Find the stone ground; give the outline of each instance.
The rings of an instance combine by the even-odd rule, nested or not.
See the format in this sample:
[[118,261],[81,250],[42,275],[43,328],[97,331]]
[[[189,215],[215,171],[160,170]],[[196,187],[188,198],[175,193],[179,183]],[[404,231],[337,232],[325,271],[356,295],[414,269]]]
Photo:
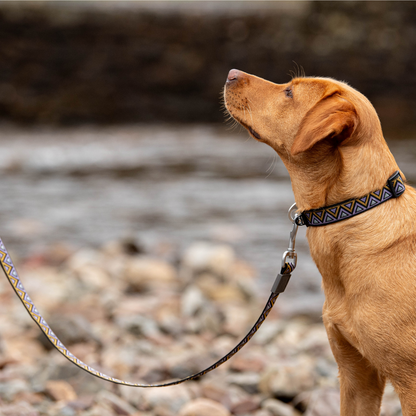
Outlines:
[[[231,246],[195,243],[173,261],[139,252],[133,242],[109,243],[103,248],[73,251],[58,243],[41,254],[25,259],[16,259],[21,279],[38,308],[65,345],[83,361],[107,374],[130,381],[152,383],[193,374],[208,366],[234,347],[256,320],[266,300],[257,298],[255,272],[250,266],[236,257]],[[339,414],[339,391],[336,365],[329,347],[323,325],[304,317],[282,320],[274,310],[251,342],[223,366],[198,380],[167,388],[153,389],[140,389],[116,385],[97,379],[77,368],[53,349],[27,314],[4,277],[0,282],[0,414],[6,416],[78,416],[132,415],[137,416],[231,416],[293,416],[303,414],[307,416],[333,416]],[[400,405],[392,389],[388,386],[383,406],[382,416],[401,416]]]

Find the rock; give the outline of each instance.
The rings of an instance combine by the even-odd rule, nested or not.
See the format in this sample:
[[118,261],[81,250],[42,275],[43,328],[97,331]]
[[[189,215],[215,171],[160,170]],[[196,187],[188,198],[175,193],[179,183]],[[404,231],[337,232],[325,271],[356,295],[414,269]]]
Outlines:
[[202,379],[201,395],[213,401],[220,403],[227,408],[229,408],[232,406],[231,399],[228,393],[228,386],[225,380],[220,381],[216,381],[207,379]]
[[239,283],[233,282],[225,283],[218,281],[220,280],[210,273],[204,273],[197,277],[196,283],[197,287],[210,299],[222,302],[241,302],[245,301],[248,297],[246,291],[241,288]]
[[260,399],[255,396],[251,396],[244,399],[238,403],[233,406],[232,405],[231,412],[235,415],[245,415],[250,413],[260,408]]
[[143,410],[151,410],[156,408],[160,409],[159,414],[162,410],[176,416],[180,409],[187,403],[193,399],[187,387],[184,384],[173,387],[175,388],[147,389],[142,392],[143,402],[142,401]]
[[380,416],[402,416],[400,400],[399,400],[398,396],[390,382],[387,382],[384,393],[381,407],[381,411]]
[[189,318],[186,324],[187,331],[197,333],[207,330],[211,331],[215,333],[220,333],[222,328],[223,316],[217,307],[213,304],[207,301],[207,300],[199,289],[194,286],[189,286],[185,291],[181,299],[181,312],[183,317]]
[[94,404],[94,406],[86,412],[83,414],[87,414],[89,416],[116,416],[117,414],[108,402],[101,402]]
[[330,416],[339,415],[340,409],[340,395],[339,390],[331,388],[326,388],[303,393],[295,398],[294,402],[301,403],[306,410],[304,414],[306,416]]
[[241,303],[245,301],[247,297],[245,292],[241,288],[238,284],[222,284],[221,285],[217,285],[216,290],[212,290],[212,292],[210,292],[210,296],[213,300],[225,303]]
[[181,313],[183,317],[190,317],[194,316],[201,311],[206,307],[208,302],[202,293],[197,287],[193,286],[188,286],[188,287],[183,294],[181,300]]
[[112,282],[110,277],[106,272],[101,266],[91,265],[85,265],[82,269],[78,271],[78,275],[80,279],[88,288],[104,290],[112,285]]
[[283,362],[270,369],[262,375],[259,385],[260,391],[264,394],[278,398],[292,399],[298,394],[307,390],[311,390],[315,384],[315,375],[313,371],[313,360],[307,356],[299,356],[295,360]]
[[[69,346],[73,344],[87,342],[95,341],[99,343],[99,340],[94,335],[90,323],[84,316],[77,314],[68,315],[53,316],[48,319],[48,322],[50,326],[65,346]],[[54,348],[43,333],[38,333],[37,339],[48,351]]]
[[137,409],[132,406],[127,402],[120,397],[108,391],[102,390],[97,396],[97,401],[107,403],[114,411],[116,415],[127,416],[136,414]]
[[251,315],[249,310],[246,308],[242,309],[241,306],[233,304],[228,304],[222,308],[225,316],[225,320],[224,331],[241,339],[248,331],[250,327],[255,321]]
[[124,279],[129,285],[132,290],[139,292],[154,287],[159,287],[163,284],[171,284],[177,282],[177,273],[173,266],[166,262],[155,258],[142,256],[138,257],[128,257],[124,272]]
[[226,379],[228,383],[236,385],[240,387],[245,391],[250,394],[254,394],[258,392],[258,386],[260,379],[260,374],[253,372],[246,372],[248,373],[232,374],[228,375]]
[[254,416],[273,416],[270,412],[264,409],[261,409],[259,410],[252,415]]
[[39,414],[37,410],[36,410],[26,402],[17,402],[19,403],[4,404],[0,404],[0,415],[5,416],[39,416]]
[[89,409],[93,404],[93,396],[84,396],[69,402],[68,401],[67,405],[76,411],[83,411]]
[[52,264],[58,266],[65,262],[73,253],[73,250],[63,242],[59,242],[49,247],[45,254],[45,258],[48,264]]
[[300,415],[293,407],[278,400],[274,399],[266,399],[262,404],[262,408],[269,412],[272,416],[296,416]]
[[77,396],[73,388],[70,384],[63,380],[51,380],[47,382],[45,388],[45,393],[49,395],[53,400],[58,401],[73,401],[77,399]]
[[279,316],[283,319],[288,320],[300,317],[304,317],[315,322],[320,323],[322,322],[322,307],[324,300],[324,296],[322,292],[316,293],[310,292],[306,295],[293,297],[288,296],[281,299],[280,298],[276,308],[279,312]]
[[189,352],[184,350],[174,358],[170,359],[170,363],[169,367],[170,377],[175,378],[183,378],[189,376],[198,372],[205,368],[209,367],[214,361],[209,349],[202,342],[198,340],[199,345],[196,345],[199,351],[200,352]]
[[231,416],[230,412],[221,404],[212,400],[204,398],[198,398],[188,403],[182,407],[178,415],[179,416]]
[[182,259],[182,263],[184,267],[190,274],[194,276],[199,273],[208,271],[219,277],[224,278],[228,277],[232,273],[232,269],[235,261],[235,254],[233,250],[230,246],[221,244],[212,244],[205,242],[199,242],[191,245],[184,254]]
[[41,403],[45,398],[44,394],[31,392],[26,390],[19,393],[15,396],[14,400],[18,402],[22,401],[26,402],[31,405],[37,405]]
[[18,378],[16,379],[8,380],[5,382],[0,382],[0,397],[5,400],[9,401],[13,400],[16,395],[22,392],[29,390],[29,384],[24,380]]
[[247,393],[240,387],[236,385],[227,385],[226,391],[227,403],[229,403],[229,406],[225,406],[229,409],[234,409],[235,406],[239,406],[241,403],[245,403],[251,396]]
[[[319,356],[316,360],[315,368],[315,372],[321,377],[328,380],[332,380],[338,383],[338,378],[337,380],[338,372],[338,367],[333,357],[330,359]],[[326,386],[330,383],[326,382]]]
[[130,316],[120,316],[116,318],[116,323],[119,327],[128,332],[138,337],[143,337],[147,338],[156,336],[160,334],[157,323],[152,319],[148,317],[139,315],[132,315]]
[[48,416],[76,416],[77,414],[76,410],[69,406],[64,402],[58,402],[51,404],[47,410],[48,414]]
[[230,367],[233,371],[242,372],[253,372],[258,373],[262,372],[268,362],[264,354],[260,352],[255,352],[251,350],[247,351],[243,350],[236,354],[230,362]]
[[270,343],[278,334],[282,332],[282,331],[287,324],[285,321],[276,321],[266,320],[262,325],[260,330],[256,334],[253,339],[254,342],[261,345],[265,345]]
[[105,258],[99,251],[88,249],[78,251],[68,259],[67,264],[68,268],[78,276],[81,281],[87,288],[94,289],[103,289],[112,284],[112,282],[106,268],[103,267]]

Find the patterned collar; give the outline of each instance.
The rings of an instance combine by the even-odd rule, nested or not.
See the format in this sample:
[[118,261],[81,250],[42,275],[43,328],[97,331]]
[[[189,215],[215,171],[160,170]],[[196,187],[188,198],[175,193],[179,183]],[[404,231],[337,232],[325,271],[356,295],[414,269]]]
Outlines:
[[355,199],[350,199],[337,204],[322,208],[305,211],[298,217],[298,225],[315,226],[321,226],[330,224],[344,220],[365,212],[393,198],[398,198],[405,190],[405,184],[398,170],[388,180],[385,186],[381,189],[372,192],[362,197]]

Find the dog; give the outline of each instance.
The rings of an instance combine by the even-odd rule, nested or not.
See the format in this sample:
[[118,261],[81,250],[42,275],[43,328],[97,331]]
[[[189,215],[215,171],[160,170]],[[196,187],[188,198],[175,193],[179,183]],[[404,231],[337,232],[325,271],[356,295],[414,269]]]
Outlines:
[[[351,218],[320,227],[308,227],[307,234],[311,255],[321,275],[324,294],[323,319],[332,351],[338,364],[341,394],[341,416],[378,416],[386,380],[390,380],[400,398],[403,416],[416,416],[416,191],[406,183],[406,189],[401,195]],[[270,146],[277,152],[289,172],[296,203],[299,213],[335,205],[343,201],[359,198],[384,187],[389,177],[397,171],[405,179],[384,139],[379,119],[374,108],[366,97],[345,83],[328,78],[296,77],[286,84],[276,84],[238,70],[230,70],[224,89],[225,106],[231,117],[247,129],[253,138]]]

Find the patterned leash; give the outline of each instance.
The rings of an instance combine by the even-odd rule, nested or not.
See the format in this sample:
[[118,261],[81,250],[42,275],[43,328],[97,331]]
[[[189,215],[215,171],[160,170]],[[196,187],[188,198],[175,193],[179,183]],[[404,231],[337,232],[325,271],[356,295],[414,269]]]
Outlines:
[[146,388],[151,387],[163,387],[176,385],[186,381],[196,379],[217,368],[237,353],[243,346],[247,344],[263,323],[274,305],[277,298],[285,289],[290,278],[291,272],[295,269],[297,261],[297,255],[295,251],[295,241],[298,226],[296,222],[298,215],[296,212],[296,203],[289,210],[289,217],[293,224],[292,230],[290,234],[289,247],[287,251],[283,254],[281,270],[276,279],[271,290],[271,294],[260,316],[254,325],[245,337],[227,354],[222,358],[207,368],[197,373],[182,379],[159,384],[141,384],[129,382],[117,379],[102,373],[87,365],[71,353],[64,345],[54,333],[48,324],[37,309],[25,289],[17,273],[16,269],[6,248],[2,240],[0,238],[0,260],[1,266],[14,290],[29,314],[46,336],[50,342],[62,355],[80,368],[97,377],[104,380],[123,385]]

